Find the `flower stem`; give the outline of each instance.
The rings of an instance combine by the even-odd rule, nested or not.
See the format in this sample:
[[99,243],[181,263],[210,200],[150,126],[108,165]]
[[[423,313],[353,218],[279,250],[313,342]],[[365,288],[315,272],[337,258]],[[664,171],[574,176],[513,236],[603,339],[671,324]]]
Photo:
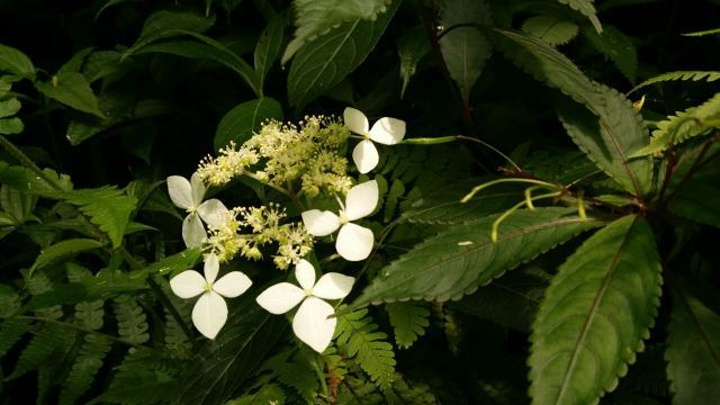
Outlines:
[[562,190],[562,187],[551,183],[539,180],[523,178],[503,178],[495,180],[477,186],[470,191],[461,201],[463,203],[467,202],[479,192],[484,189],[496,184],[505,183],[514,183],[512,182],[534,184],[553,190]]

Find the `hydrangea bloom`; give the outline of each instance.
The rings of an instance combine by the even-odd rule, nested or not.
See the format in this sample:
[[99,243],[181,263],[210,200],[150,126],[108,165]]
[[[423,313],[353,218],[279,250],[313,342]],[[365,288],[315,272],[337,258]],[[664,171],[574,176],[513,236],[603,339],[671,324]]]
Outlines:
[[202,221],[215,228],[219,228],[223,224],[227,217],[229,212],[222,202],[216,199],[211,199],[207,201],[203,202],[206,190],[204,183],[198,173],[194,173],[189,181],[183,177],[179,176],[168,176],[167,181],[169,195],[173,203],[180,208],[185,209],[188,214],[183,222],[182,229],[183,239],[187,247],[199,247],[207,240],[207,234],[203,225]]
[[186,270],[171,279],[170,284],[172,291],[178,296],[185,299],[194,297],[202,294],[194,306],[192,313],[192,321],[196,328],[205,336],[210,339],[214,339],[227,320],[228,310],[223,297],[233,298],[242,294],[251,286],[252,282],[244,273],[237,271],[231,271],[216,281],[219,269],[219,263],[216,255],[211,254],[206,257],[204,268],[204,276],[194,270]]
[[399,143],[404,137],[406,130],[406,123],[398,119],[387,117],[380,118],[370,129],[367,117],[361,111],[349,107],[344,110],[344,122],[351,132],[355,133],[364,137],[365,139],[356,145],[352,153],[353,159],[360,173],[368,173],[376,167],[379,161],[379,154],[373,142],[388,145],[393,145]]
[[321,354],[330,344],[337,322],[336,318],[331,317],[334,313],[334,308],[324,300],[342,299],[348,295],[355,281],[353,277],[334,272],[326,273],[316,282],[315,269],[310,263],[303,259],[296,264],[295,275],[300,287],[290,283],[284,282],[271,286],[257,297],[258,304],[272,314],[284,314],[300,304],[299,308],[293,319],[293,330],[297,337]]
[[330,211],[323,211],[316,209],[306,211],[302,213],[302,218],[309,234],[316,236],[324,236],[329,235],[340,229],[336,242],[337,252],[345,259],[349,261],[358,261],[366,259],[371,252],[374,242],[374,236],[371,230],[351,222],[367,216],[375,210],[379,197],[378,185],[376,179],[352,187],[348,193],[344,205],[339,199],[340,210],[337,215]]

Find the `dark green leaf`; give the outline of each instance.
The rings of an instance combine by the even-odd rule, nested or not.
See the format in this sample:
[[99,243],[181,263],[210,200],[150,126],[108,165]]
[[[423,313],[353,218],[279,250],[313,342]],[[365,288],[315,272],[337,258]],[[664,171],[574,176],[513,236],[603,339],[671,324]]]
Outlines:
[[274,119],[280,121],[283,119],[283,111],[282,106],[275,100],[267,97],[256,100],[245,102],[237,106],[224,115],[217,128],[214,141],[215,149],[218,150],[232,141],[238,145],[242,144],[252,136],[254,131],[259,130],[262,123],[269,119]]
[[567,43],[577,36],[579,28],[574,22],[560,19],[554,16],[540,15],[531,18],[525,21],[522,26],[523,31],[542,40],[550,45],[555,46]]
[[254,54],[254,67],[259,79],[261,89],[264,85],[265,79],[267,74],[280,53],[284,38],[285,19],[281,17],[277,17],[268,23],[266,28],[261,34],[260,38],[257,43]]
[[594,9],[593,0],[556,0],[560,3],[565,4],[587,17],[592,24],[595,29],[598,33],[602,33],[603,29],[597,17],[595,7]]
[[636,50],[634,45],[630,38],[613,26],[605,26],[603,32],[600,34],[596,31],[592,29],[585,29],[584,34],[596,48],[599,51],[607,58],[611,60],[631,83],[635,83],[638,66],[638,62]]
[[499,227],[497,244],[491,241],[491,226],[498,216],[493,216],[461,224],[428,238],[399,259],[383,269],[353,304],[353,308],[373,303],[409,299],[420,299],[444,301],[452,298],[456,299],[472,292],[505,272],[570,239],[583,231],[602,225],[601,221],[594,219],[584,220],[577,216],[574,209],[549,207],[532,210],[521,210],[509,216]]
[[22,121],[18,118],[12,118],[8,119],[0,119],[0,134],[7,135],[11,135],[20,133],[24,131],[24,125]]
[[95,115],[101,118],[105,117],[98,105],[98,101],[87,80],[82,74],[75,72],[58,72],[51,81],[38,83],[36,84],[36,88],[47,97],[54,99],[77,110]]
[[410,29],[397,41],[397,45],[400,62],[400,75],[403,80],[403,84],[401,92],[401,98],[403,97],[411,78],[415,73],[419,61],[431,50],[431,46],[425,30],[421,25]]
[[425,303],[410,301],[405,302],[386,303],[385,308],[388,313],[389,320],[394,329],[397,346],[401,348],[409,348],[420,336],[424,335],[426,327],[430,324],[429,320],[430,312]]
[[201,33],[205,32],[214,25],[215,21],[214,16],[210,17],[203,16],[191,11],[179,10],[160,10],[150,15],[145,22],[138,42],[145,41],[150,37],[159,33],[176,29],[186,30]]
[[358,19],[354,21],[346,22],[303,47],[293,59],[288,77],[288,95],[290,104],[301,109],[309,102],[338,84],[364,60],[380,38],[400,5],[401,0],[395,0],[385,13],[379,15],[375,21],[365,21]]
[[69,177],[63,174],[59,175],[51,169],[44,169],[44,174],[62,188],[62,190],[57,190],[36,174],[25,167],[19,166],[11,166],[4,162],[0,161],[0,183],[9,185],[21,192],[51,198],[59,198],[64,191],[72,190],[72,184]]
[[31,80],[35,80],[35,68],[31,61],[25,54],[14,48],[0,44],[0,72],[5,71]]
[[114,188],[102,188],[100,189],[91,189],[75,190],[64,193],[63,198],[72,204],[77,205],[82,212],[90,218],[90,221],[96,225],[110,237],[113,247],[117,248],[121,245],[125,230],[131,213],[135,208],[138,200],[134,197],[124,195],[122,191]]
[[669,211],[677,215],[696,221],[696,222],[711,225],[720,228],[720,187],[717,176],[705,176],[694,178],[685,182],[678,191],[676,196],[671,202],[668,207]]
[[611,391],[617,386],[618,378],[626,374],[630,363],[635,361],[636,353],[644,348],[643,340],[649,338],[649,329],[653,324],[660,301],[662,279],[660,274],[661,268],[652,231],[644,218],[636,216],[627,216],[612,223],[591,237],[562,265],[548,288],[533,327],[531,356],[529,360],[531,381],[530,394],[536,404],[564,404],[595,403],[604,392]]
[[31,273],[36,270],[56,261],[64,259],[82,252],[103,248],[104,244],[94,239],[78,238],[76,239],[68,239],[57,243],[45,249],[43,249],[31,268]]
[[58,71],[58,73],[66,73],[79,72],[84,64],[86,58],[93,52],[94,48],[92,47],[87,47],[75,53]]

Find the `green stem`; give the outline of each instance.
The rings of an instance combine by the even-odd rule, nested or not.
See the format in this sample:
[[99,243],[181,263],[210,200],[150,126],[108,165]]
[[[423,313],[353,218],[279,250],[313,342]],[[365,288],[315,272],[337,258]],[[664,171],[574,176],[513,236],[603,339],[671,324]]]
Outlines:
[[25,166],[36,174],[40,178],[46,182],[50,186],[59,191],[64,190],[38,166],[26,155],[18,148],[2,135],[0,135],[0,145],[4,148],[19,161]]
[[243,172],[242,174],[259,182],[265,185],[275,189],[290,198],[290,193],[288,190],[276,185],[267,182],[260,179],[255,173],[251,172]]
[[462,203],[466,203],[480,191],[496,184],[505,183],[514,183],[512,182],[534,184],[545,187],[552,190],[562,190],[562,187],[551,183],[539,180],[522,178],[503,178],[495,180],[477,186],[470,191],[461,201]]
[[515,163],[512,159],[496,148],[490,144],[476,138],[461,135],[457,135],[457,139],[475,142],[488,148],[499,155],[503,158],[515,168],[519,172],[523,172],[519,165]]
[[527,200],[523,200],[512,207],[495,220],[492,225],[491,235],[491,239],[493,243],[497,243],[498,235],[498,229],[501,222],[514,212],[519,209],[523,206],[528,204],[541,199],[552,198],[562,195],[562,192],[558,191],[559,192],[548,193],[536,196],[531,198]]

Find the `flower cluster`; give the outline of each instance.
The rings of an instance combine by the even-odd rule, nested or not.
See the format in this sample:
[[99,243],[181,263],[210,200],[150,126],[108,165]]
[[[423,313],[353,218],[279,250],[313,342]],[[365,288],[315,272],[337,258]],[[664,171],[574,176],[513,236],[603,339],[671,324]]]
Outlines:
[[[257,297],[258,304],[272,314],[285,314],[300,305],[293,317],[293,330],[297,337],[319,353],[329,346],[336,327],[335,309],[327,300],[342,300],[349,294],[355,281],[354,277],[332,272],[324,274],[316,281],[316,268],[304,258],[313,248],[315,237],[326,237],[338,232],[334,243],[338,254],[347,261],[355,262],[367,259],[375,244],[372,230],[354,222],[372,214],[377,208],[379,197],[378,183],[374,179],[352,186],[353,181],[347,174],[347,160],[339,153],[345,150],[351,132],[362,141],[353,150],[352,157],[359,172],[368,173],[378,165],[379,155],[373,142],[390,145],[400,142],[405,134],[405,122],[393,118],[383,117],[370,128],[367,118],[358,110],[347,108],[344,113],[345,124],[321,117],[309,117],[297,127],[270,121],[249,140],[239,147],[232,143],[215,158],[206,158],[190,181],[178,176],[168,178],[169,192],[174,203],[189,213],[183,225],[183,237],[188,246],[204,246],[207,251],[204,277],[194,270],[186,270],[170,280],[172,289],[181,298],[190,298],[202,294],[193,311],[193,323],[202,334],[213,340],[227,319],[227,307],[222,297],[237,297],[250,287],[251,281],[241,272],[231,272],[216,281],[220,263],[239,256],[256,261],[264,256],[260,248],[275,242],[279,247],[273,259],[277,268],[284,270],[295,264],[295,277],[299,285],[283,282],[270,287]],[[276,204],[258,207],[238,207],[228,210],[218,199],[204,201],[205,183],[222,186],[235,176],[245,174],[286,193],[297,204],[297,195],[303,195],[312,198],[322,193],[334,195],[338,204],[337,211],[311,209],[301,212],[302,223],[287,222],[287,211]]]

